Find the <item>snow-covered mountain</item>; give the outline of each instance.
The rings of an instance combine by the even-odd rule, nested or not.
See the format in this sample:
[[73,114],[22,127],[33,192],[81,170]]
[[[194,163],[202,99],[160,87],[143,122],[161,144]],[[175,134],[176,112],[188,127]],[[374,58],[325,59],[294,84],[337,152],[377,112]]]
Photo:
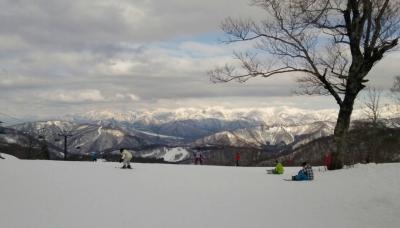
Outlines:
[[62,149],[52,144],[48,144],[40,137],[34,137],[28,132],[24,131],[20,131],[10,128],[4,128],[0,127],[0,150],[6,150],[12,153],[21,158],[28,159],[59,159],[63,157]]
[[293,144],[295,147],[317,138],[333,134],[334,127],[334,123],[330,122],[313,122],[315,123],[289,126],[279,126],[269,127],[265,125],[249,128],[240,129],[233,131],[226,131],[217,133],[198,140],[194,143],[197,145],[226,145],[233,146],[256,147],[261,147],[269,145],[275,145],[282,144],[286,145]]
[[[123,113],[111,111],[90,112],[66,117],[71,120],[84,122],[97,121],[105,121],[113,124],[109,126],[131,131],[143,131],[158,135],[164,135],[182,139],[186,143],[195,141],[202,142],[200,141],[208,142],[212,138],[222,144],[226,143],[231,144],[242,145],[255,144],[260,145],[264,144],[267,139],[263,135],[258,136],[253,132],[248,132],[248,129],[256,128],[262,126],[271,130],[275,129],[285,135],[284,128],[296,126],[314,126],[313,124],[317,122],[330,123],[330,125],[336,121],[337,115],[337,110],[330,109],[320,110],[308,110],[284,106],[280,107],[255,108],[251,109],[231,109],[223,107],[197,108],[183,108],[171,110],[164,109],[160,109],[152,111],[132,111]],[[393,118],[393,107],[389,106],[381,107],[380,114],[382,118]],[[353,120],[366,118],[364,110],[356,109],[353,114]],[[285,136],[283,142],[293,141],[292,136]],[[271,144],[275,144],[274,140],[268,139]],[[294,135],[301,135],[305,132],[300,132]],[[244,136],[237,138],[237,134]],[[255,138],[251,140],[248,138]]]
[[[296,125],[309,124],[320,121],[334,121],[337,115],[334,110],[325,110],[313,111],[287,107],[276,107],[253,109],[230,109],[219,107],[212,107],[203,109],[189,108],[184,108],[173,110],[135,111],[127,112],[123,113],[111,111],[92,111],[87,113],[67,116],[64,119],[79,123],[93,123],[121,129],[128,132],[135,132],[136,135],[141,131],[161,136],[175,137],[168,139],[173,140],[181,139],[186,143],[195,141],[199,139],[219,133],[220,136],[224,132],[232,132],[241,129],[247,129],[259,126],[266,126],[270,127],[277,126],[291,126]],[[226,135],[232,139],[232,136]]]
[[171,110],[164,109],[160,109],[152,111],[133,111],[121,113],[122,112],[108,111],[92,111],[82,114],[68,115],[63,119],[78,121],[86,121],[90,120],[94,121],[99,120],[108,120],[112,119],[121,122],[125,122],[136,123],[144,125],[159,125],[174,122],[188,120],[200,120],[215,119],[229,121],[234,121],[261,122],[269,126],[278,125],[290,125],[306,123],[310,123],[318,121],[334,121],[337,116],[337,111],[329,109],[323,110],[308,110],[284,106],[282,107],[274,107],[251,109],[232,109],[221,107],[213,107],[201,109],[199,108],[183,108]]
[[[241,121],[262,123],[269,126],[284,126],[305,124],[320,121],[336,121],[338,109],[327,109],[317,110],[303,109],[285,106],[273,106],[275,107],[255,108],[234,108],[220,107],[198,108],[161,109],[151,110],[137,110],[125,112],[120,112],[112,110],[92,111],[85,113],[64,116],[62,118],[66,120],[81,121],[115,120],[119,122],[124,122],[135,123],[139,125],[160,125],[168,123],[189,120],[200,120],[215,119],[227,121]],[[392,118],[398,111],[398,107],[386,105],[380,108],[380,116],[383,118]],[[359,109],[355,109],[352,116],[352,120],[365,118],[365,110]]]
[[[175,162],[186,159],[191,156],[188,151],[184,148],[179,147],[175,148],[162,147],[153,146],[158,144],[179,143],[181,138],[163,135],[137,130],[128,125],[120,124],[118,122],[114,123],[107,121],[100,121],[95,124],[82,124],[66,121],[56,121],[47,121],[26,123],[13,126],[18,132],[24,133],[32,136],[32,138],[39,139],[37,138],[45,139],[47,142],[56,146],[62,151],[64,147],[64,139],[61,133],[66,133],[71,135],[67,141],[67,146],[69,154],[89,154],[93,152],[102,153],[114,153],[119,154],[119,148],[126,148],[131,149],[135,156],[158,158],[162,158],[166,161]],[[4,141],[14,142],[15,139],[3,134]],[[151,145],[153,147],[146,148]]]
[[[115,151],[122,147],[138,150],[144,156],[151,155],[151,157],[169,159],[166,154],[170,154],[178,160],[186,159],[189,153],[165,152],[175,147],[187,148],[193,146],[198,147],[213,146],[249,147],[258,149],[279,150],[284,147],[296,148],[315,139],[333,134],[337,112],[333,110],[322,110],[316,111],[287,107],[276,107],[253,109],[230,109],[218,107],[205,108],[207,109],[184,108],[173,110],[139,111],[133,111],[124,113],[109,111],[92,112],[76,115],[71,115],[52,121],[41,121],[21,124],[13,126],[13,128],[37,138],[40,136],[63,151],[64,143],[59,135],[62,132],[71,132],[72,136],[68,140],[68,149],[70,153],[87,154],[94,151],[107,153]],[[353,119],[362,118],[363,112],[359,110],[355,110]],[[384,117],[391,113],[384,110],[380,113]],[[154,151],[143,151],[149,148],[155,148]],[[4,138],[9,141],[13,139]]]
[[149,139],[131,134],[119,129],[111,128],[100,125],[90,124],[77,124],[72,122],[62,121],[45,121],[43,122],[34,122],[21,124],[13,126],[13,128],[21,132],[26,132],[35,137],[40,137],[45,139],[50,143],[63,148],[64,144],[62,133],[67,133],[71,135],[67,141],[67,146],[70,153],[88,153],[94,151],[101,152],[123,147],[130,148],[136,148],[150,144]]

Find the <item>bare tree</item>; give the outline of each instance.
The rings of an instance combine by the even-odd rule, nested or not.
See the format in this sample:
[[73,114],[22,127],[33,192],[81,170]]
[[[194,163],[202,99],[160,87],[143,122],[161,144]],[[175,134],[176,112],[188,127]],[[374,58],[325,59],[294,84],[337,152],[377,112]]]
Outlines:
[[[396,106],[396,117],[400,117],[400,76],[396,76],[394,80],[393,86],[392,86],[391,90],[393,97],[394,102],[395,100]],[[395,122],[399,123],[400,122],[397,118],[398,121]]]
[[363,111],[368,120],[374,125],[376,126],[381,115],[380,110],[381,106],[380,101],[382,90],[380,90],[374,87],[368,87],[367,92],[367,93],[363,99]]
[[332,169],[341,168],[345,139],[349,127],[355,99],[368,81],[365,77],[377,62],[383,58],[385,53],[393,49],[398,43],[400,18],[399,14],[400,4],[399,0],[252,0],[253,5],[262,8],[266,13],[266,19],[258,22],[248,19],[239,19],[227,18],[222,24],[222,29],[227,35],[226,43],[247,42],[254,44],[252,49],[239,53],[235,53],[237,63],[231,64],[216,68],[208,72],[212,81],[217,82],[227,82],[235,80],[243,83],[254,77],[267,77],[299,72],[305,76],[298,79],[302,94],[312,94],[329,95],[333,97],[339,106],[339,113],[334,133],[337,149],[333,154]]
[[392,86],[391,91],[393,94],[393,98],[394,96],[395,101],[399,106],[400,104],[400,76],[396,76],[394,80],[393,86]]

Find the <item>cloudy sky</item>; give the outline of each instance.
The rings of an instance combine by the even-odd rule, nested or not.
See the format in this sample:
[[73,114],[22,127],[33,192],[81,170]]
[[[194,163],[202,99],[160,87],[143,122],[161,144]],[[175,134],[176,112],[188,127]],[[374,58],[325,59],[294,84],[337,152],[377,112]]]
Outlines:
[[[284,105],[318,109],[337,107],[330,97],[301,97],[291,94],[296,88],[293,77],[289,76],[273,79],[257,79],[244,84],[233,83],[223,84],[212,84],[205,72],[231,59],[233,51],[241,45],[229,46],[220,42],[223,35],[219,27],[221,21],[228,16],[260,18],[264,16],[262,10],[249,6],[249,0],[97,0],[0,0],[0,111],[18,117],[31,116],[55,116],[70,113],[79,113],[91,110],[112,110],[121,111],[141,109],[221,106],[232,107],[260,107]],[[394,76],[399,74],[400,53],[393,53],[377,65],[370,75],[372,85],[385,89],[390,88]]]

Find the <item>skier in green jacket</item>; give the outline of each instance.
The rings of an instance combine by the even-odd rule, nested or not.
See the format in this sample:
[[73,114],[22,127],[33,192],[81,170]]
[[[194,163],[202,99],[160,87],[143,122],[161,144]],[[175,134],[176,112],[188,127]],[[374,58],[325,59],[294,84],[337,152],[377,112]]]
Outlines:
[[282,164],[283,163],[280,163],[277,159],[275,162],[275,168],[271,170],[267,170],[267,173],[272,174],[283,174],[284,172],[284,168]]
[[281,163],[277,161],[276,160],[276,165],[274,170],[273,171],[274,174],[283,174],[284,172],[284,168],[282,164],[283,163]]

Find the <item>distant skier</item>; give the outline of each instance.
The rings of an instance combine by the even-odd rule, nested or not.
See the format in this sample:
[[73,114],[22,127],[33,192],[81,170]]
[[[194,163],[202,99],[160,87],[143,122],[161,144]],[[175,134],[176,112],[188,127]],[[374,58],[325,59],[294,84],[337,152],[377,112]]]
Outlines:
[[133,157],[131,153],[125,149],[120,149],[120,151],[122,158],[121,156],[120,162],[124,162],[123,163],[122,169],[127,169],[125,168],[131,169],[130,162],[132,158]]
[[271,170],[267,170],[267,173],[272,174],[279,174],[279,175],[284,173],[284,168],[282,164],[282,163],[277,160],[275,162],[275,168]]
[[93,162],[97,162],[97,153],[96,152],[92,152],[92,160]]
[[314,178],[312,167],[306,162],[303,162],[302,165],[303,169],[300,170],[296,176],[292,176],[292,180],[297,181],[313,180]]
[[332,161],[332,157],[331,153],[328,153],[324,155],[324,159],[323,163],[325,168],[325,171],[330,169]]
[[236,166],[237,166],[241,165],[239,164],[240,160],[240,152],[236,152],[235,156]]
[[195,162],[196,166],[198,164],[202,165],[203,163],[203,156],[201,152],[200,151],[196,151],[195,154]]

